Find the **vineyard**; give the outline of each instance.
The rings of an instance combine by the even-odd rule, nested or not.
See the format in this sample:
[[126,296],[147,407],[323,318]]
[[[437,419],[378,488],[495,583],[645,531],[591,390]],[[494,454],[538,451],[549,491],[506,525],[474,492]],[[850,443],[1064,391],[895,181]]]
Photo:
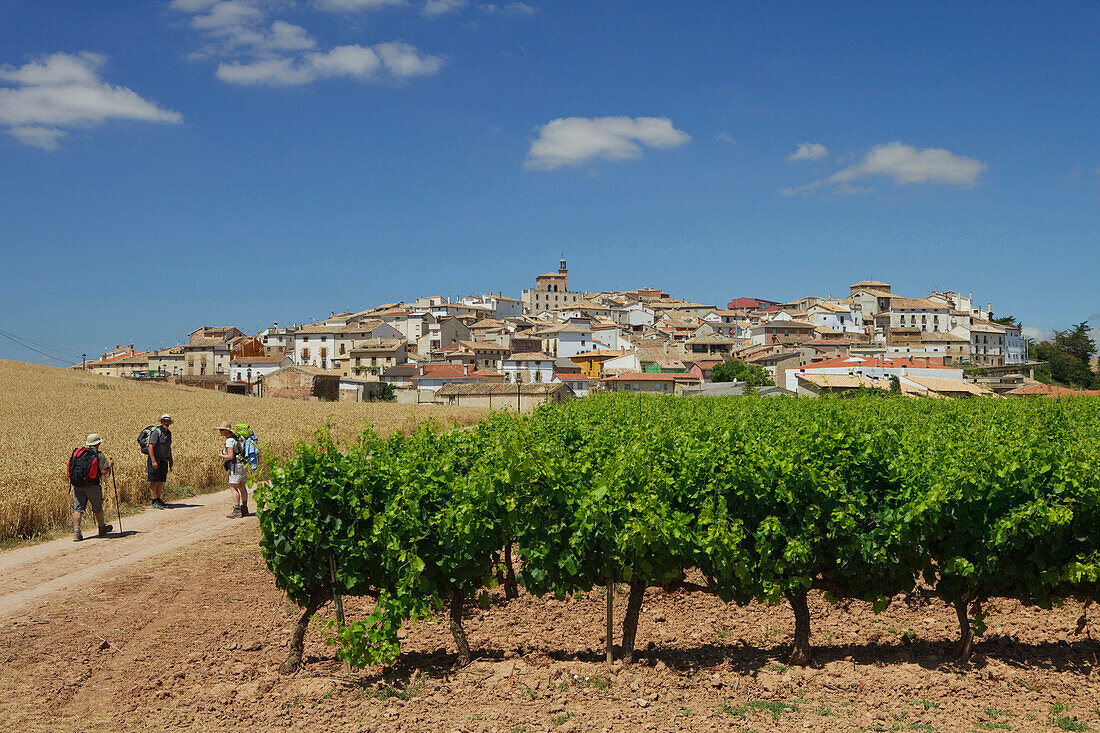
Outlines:
[[[143,383],[18,362],[0,361],[0,454],[4,471],[0,475],[0,541],[17,537],[29,537],[70,522],[71,502],[65,471],[68,455],[91,433],[100,433],[104,439],[102,450],[116,461],[118,492],[123,503],[147,502],[146,465],[135,440],[140,430],[166,412],[173,414],[175,466],[167,488],[188,487],[198,490],[225,483],[225,474],[216,456],[218,445],[211,427],[225,420],[250,423],[272,455],[290,456],[299,440],[309,437],[316,426],[329,423],[335,436],[354,436],[369,425],[379,430],[412,432],[419,421],[432,418],[450,425],[472,424],[487,414],[483,409],[393,405],[381,403],[330,403],[253,398],[179,386]],[[108,491],[109,511],[113,513],[113,491]]]
[[[807,591],[822,588],[831,600],[864,600],[880,612],[892,602],[937,599],[955,608],[960,628],[956,655],[966,657],[986,624],[983,607],[990,598],[1007,598],[1044,608],[1070,600],[1090,604],[1100,590],[1100,400],[1085,398],[1032,401],[919,401],[896,398],[777,400],[750,397],[718,399],[604,396],[539,410],[532,416],[495,415],[472,430],[448,432],[426,425],[410,435],[366,433],[345,447],[323,432],[272,470],[272,484],[260,488],[262,552],[279,588],[303,608],[283,671],[300,667],[303,634],[320,605],[352,595],[376,599],[370,614],[341,620],[330,630],[338,657],[358,667],[392,662],[400,655],[400,626],[447,609],[460,665],[472,659],[462,616],[473,604],[489,609],[487,589],[503,584],[510,599],[520,585],[533,595],[563,598],[605,587],[608,599],[605,641],[608,660],[615,652],[613,623],[621,627],[618,653],[631,662],[647,587],[710,594],[727,603],[787,604],[796,619],[790,662],[806,664],[812,653]],[[610,599],[618,587],[629,589],[623,619],[612,619]],[[508,606],[495,604],[488,613],[508,614]]]

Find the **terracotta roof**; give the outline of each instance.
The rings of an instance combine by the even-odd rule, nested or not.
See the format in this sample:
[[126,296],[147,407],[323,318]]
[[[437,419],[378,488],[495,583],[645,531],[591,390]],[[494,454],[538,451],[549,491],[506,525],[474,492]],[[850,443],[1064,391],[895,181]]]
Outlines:
[[763,327],[767,328],[776,327],[781,327],[814,330],[812,329],[818,328],[813,324],[795,320],[774,320],[764,322],[753,328]]
[[906,376],[907,380],[911,381],[929,390],[941,393],[963,393],[977,396],[990,395],[992,391],[971,383],[958,380],[949,380],[925,377]]
[[190,343],[184,345],[184,349],[189,349],[206,348],[225,344],[226,340],[224,338],[212,337],[196,338]]
[[451,384],[445,385],[435,392],[437,397],[474,395],[499,395],[503,398],[510,396],[515,397],[517,393],[529,395],[543,395],[569,389],[568,385],[559,382],[555,383],[492,384],[481,383],[473,384]]
[[401,339],[378,339],[357,344],[350,351],[350,353],[363,352],[367,352],[392,351],[400,348],[407,343]]
[[901,297],[890,292],[871,286],[861,286],[856,289],[861,290],[877,297],[892,299]]
[[565,324],[564,324],[538,330],[534,335],[551,335],[561,333],[591,333],[591,329],[581,328],[576,326]]
[[328,376],[339,377],[339,374],[316,367],[304,365],[296,365],[292,364],[281,368],[279,371],[283,371],[292,370],[315,376]]
[[837,312],[850,312],[851,308],[850,305],[841,305],[837,303],[826,301],[824,301],[811,306],[808,310],[816,308],[825,310],[836,313]]
[[930,362],[926,363],[925,359],[899,358],[884,357],[880,358],[867,358],[851,356],[853,357],[843,357],[817,362],[810,366],[801,368],[819,369],[824,368],[865,368],[872,367],[895,368],[943,369],[953,369],[944,365]]
[[968,338],[945,332],[924,332],[921,336],[922,342],[938,342],[942,341],[955,342],[968,342]]
[[469,376],[468,369],[465,365],[443,364],[425,364],[423,367],[423,374],[418,376],[429,379],[436,378],[451,378]]
[[927,299],[913,299],[896,296],[891,299],[891,309],[929,309],[950,310],[950,305]]
[[986,321],[973,320],[969,329],[973,332],[976,331],[980,333],[995,333],[1002,334],[1005,332],[1005,328],[998,324]]
[[296,334],[352,334],[367,333],[385,324],[382,320],[375,319],[352,325],[335,325],[329,326],[322,323],[303,326],[296,330]]
[[492,370],[476,370],[469,373],[470,378],[471,377],[482,379],[498,379],[503,380],[503,374]]
[[383,372],[381,376],[386,377],[416,376],[418,370],[416,365],[411,364],[393,366]]
[[253,356],[249,357],[231,357],[230,364],[276,364],[281,362],[288,357],[284,356],[279,357],[265,356]]

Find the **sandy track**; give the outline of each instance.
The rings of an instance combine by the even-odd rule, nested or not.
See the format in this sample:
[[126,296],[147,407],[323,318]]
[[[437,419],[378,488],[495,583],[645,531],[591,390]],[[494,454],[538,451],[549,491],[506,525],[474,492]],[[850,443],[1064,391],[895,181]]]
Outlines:
[[[241,521],[227,519],[225,515],[232,507],[231,491],[227,490],[174,501],[167,510],[147,509],[141,513],[122,519],[123,536],[119,536],[117,516],[111,521],[115,528],[107,538],[95,537],[94,521],[85,516],[85,540],[75,544],[68,535],[61,539],[0,553],[0,577],[5,579],[0,586],[0,619],[64,601],[66,592],[85,589],[102,580],[112,578],[127,568],[160,555],[177,551],[227,531]],[[243,521],[256,523],[254,516]]]

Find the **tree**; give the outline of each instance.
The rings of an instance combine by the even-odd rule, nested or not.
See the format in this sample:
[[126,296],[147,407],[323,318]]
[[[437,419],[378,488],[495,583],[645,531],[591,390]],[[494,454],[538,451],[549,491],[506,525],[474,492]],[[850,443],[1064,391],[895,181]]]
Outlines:
[[711,382],[727,382],[738,381],[745,382],[748,387],[773,386],[774,382],[767,370],[758,365],[749,365],[736,359],[726,361],[714,367],[711,373]]
[[1075,325],[1071,330],[1063,331],[1055,331],[1055,345],[1069,355],[1088,365],[1096,352],[1096,345],[1090,334],[1087,321]]
[[1091,369],[1090,361],[1096,352],[1096,345],[1090,334],[1087,322],[1083,322],[1066,331],[1055,331],[1053,341],[1044,341],[1034,346],[1031,353],[1036,359],[1047,362],[1051,381],[1063,385],[1086,388],[1098,386],[1100,379]]

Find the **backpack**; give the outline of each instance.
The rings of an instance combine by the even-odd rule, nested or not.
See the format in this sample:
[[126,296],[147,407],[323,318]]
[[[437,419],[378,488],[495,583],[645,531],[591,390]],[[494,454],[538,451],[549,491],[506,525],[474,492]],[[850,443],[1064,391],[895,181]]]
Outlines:
[[148,455],[149,438],[151,433],[160,427],[157,425],[149,425],[141,431],[137,439],[138,444],[142,453]]
[[259,460],[258,439],[256,435],[249,425],[242,423],[237,423],[234,428],[234,437],[237,442],[237,447],[235,450],[235,457],[242,462],[247,462],[251,469],[255,470],[259,468]]
[[100,474],[97,452],[87,447],[79,447],[73,451],[68,463],[67,473],[71,484],[81,484],[98,481]]

